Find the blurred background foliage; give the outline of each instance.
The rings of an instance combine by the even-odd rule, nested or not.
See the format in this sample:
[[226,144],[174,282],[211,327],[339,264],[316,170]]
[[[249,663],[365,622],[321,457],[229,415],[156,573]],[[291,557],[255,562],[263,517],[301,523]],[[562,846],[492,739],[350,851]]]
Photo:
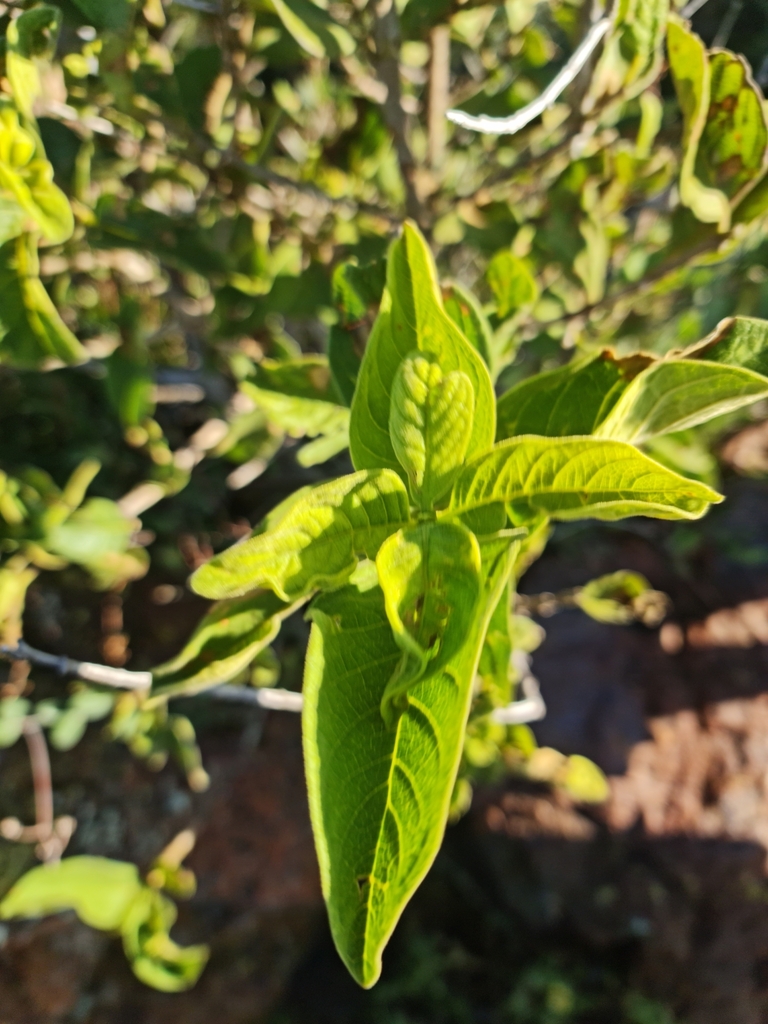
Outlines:
[[[383,257],[406,214],[430,237],[443,279],[445,302],[489,362],[500,393],[530,375],[599,348],[659,354],[696,342],[729,315],[768,317],[768,192],[760,188],[729,207],[728,224],[702,221],[683,202],[687,131],[657,33],[642,20],[654,5],[623,5],[627,27],[622,46],[593,61],[557,104],[517,135],[494,138],[454,126],[444,118],[448,107],[504,117],[539,94],[585,34],[593,10],[580,1],[317,0],[59,0],[54,4],[0,3],[0,33],[5,39],[0,94],[0,490],[0,629],[4,645],[20,639],[26,594],[89,587],[101,591],[102,660],[119,667],[131,659],[119,609],[132,584],[150,571],[161,636],[163,609],[177,601],[189,569],[245,533],[278,501],[301,485],[345,472],[348,414],[359,360],[383,289]],[[77,743],[88,723],[110,717],[109,732],[157,769],[174,753],[195,788],[207,784],[190,720],[78,686],[65,697],[42,678],[35,712],[61,750]],[[519,975],[493,1020],[550,1023],[589,1019],[599,1004],[627,1024],[668,1024],[666,1009],[583,976],[584,968],[545,955]],[[475,1020],[444,979],[462,964],[418,933],[409,939],[399,976],[376,991],[372,1021]],[[758,407],[653,443],[651,454],[682,472],[716,484],[723,464],[752,475],[768,474],[768,444],[728,449],[737,428],[766,419],[768,408]],[[480,713],[469,730],[466,774],[485,779],[541,761],[539,777],[564,787],[599,785],[573,758],[547,762],[524,727],[495,727]],[[765,0],[709,0],[692,15],[704,43],[744,54],[759,87],[768,83],[768,5]],[[11,671],[0,701],[0,746],[16,742],[29,706],[28,678]],[[45,634],[37,596],[27,619],[48,647],[71,655],[87,649],[75,623],[67,635]],[[284,684],[296,687],[303,627],[299,623],[278,648]],[[176,652],[158,645],[138,651],[130,667],[146,668]],[[274,656],[255,665],[252,682],[274,684],[281,668]],[[730,187],[727,171],[713,158],[709,171]],[[541,639],[527,636],[520,649],[531,652]]]

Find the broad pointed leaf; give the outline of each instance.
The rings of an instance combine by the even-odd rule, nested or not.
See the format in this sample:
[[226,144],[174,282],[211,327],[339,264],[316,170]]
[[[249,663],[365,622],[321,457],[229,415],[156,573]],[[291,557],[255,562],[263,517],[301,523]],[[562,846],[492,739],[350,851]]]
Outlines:
[[441,670],[465,644],[481,595],[481,570],[479,545],[473,534],[458,524],[426,523],[393,535],[381,546],[376,562],[380,585],[384,594],[386,611],[396,642],[404,653],[382,696],[382,715],[389,726],[394,727],[399,716],[408,706],[407,693],[417,681]]
[[507,391],[498,401],[497,440],[524,434],[536,434],[548,437],[591,434],[606,417],[632,379],[650,364],[651,357],[640,355],[617,359],[609,350],[597,355],[573,361],[565,366],[527,379]]
[[479,654],[489,617],[508,578],[515,547],[508,542],[483,548],[483,596],[467,643],[440,672],[417,682],[408,695],[408,706],[393,730],[386,726],[380,712],[381,697],[401,655],[387,618],[382,591],[374,582],[347,587],[316,599],[309,613],[313,623],[305,671],[303,725],[305,761],[311,816],[325,898],[336,948],[355,979],[367,989],[380,975],[382,952],[404,908],[431,865],[442,840],[459,762]]
[[709,505],[723,500],[721,495],[702,484],[685,478],[665,468],[626,443],[588,438],[548,438],[525,436],[500,443],[490,452],[464,467],[455,483],[446,515],[462,517],[505,502],[523,520],[532,519],[542,513],[559,520],[590,518],[613,520],[638,515],[664,519],[698,519],[707,511]]
[[692,359],[668,359],[651,366],[632,381],[608,416],[595,432],[596,436],[640,444],[656,436],[685,429],[752,403],[768,395],[768,378],[742,368]]
[[392,448],[388,430],[391,395],[395,375],[402,359],[415,349],[437,361],[444,373],[460,370],[470,379],[475,397],[475,415],[468,451],[470,457],[486,450],[491,445],[495,429],[495,400],[488,370],[480,356],[443,309],[437,282],[436,268],[427,244],[415,226],[406,221],[401,238],[391,247],[387,271],[388,289],[364,356],[352,409],[350,429],[350,445],[353,462],[357,469],[387,467],[402,471]]
[[704,359],[708,362],[743,368],[768,377],[768,320],[741,316],[723,319],[710,335],[686,349],[681,355],[686,358]]
[[474,396],[469,378],[459,370],[444,375],[438,363],[414,351],[400,364],[393,385],[389,424],[391,441],[396,455],[407,475],[414,500],[424,509],[430,509],[450,488],[464,460],[470,440],[474,410]]
[[191,578],[191,586],[198,594],[215,599],[237,597],[257,588],[270,588],[284,601],[293,601],[317,588],[339,586],[349,577],[361,557],[374,558],[384,540],[409,522],[408,498],[401,480],[392,472],[385,470],[376,472],[362,471],[307,490],[291,505],[276,525],[235,545],[198,569]]
[[161,686],[163,693],[181,692],[191,695],[229,681],[250,665],[260,652],[264,650],[277,635],[284,619],[298,607],[299,603],[288,604],[269,591],[217,603],[202,619],[189,641],[175,658],[153,670],[153,677]]

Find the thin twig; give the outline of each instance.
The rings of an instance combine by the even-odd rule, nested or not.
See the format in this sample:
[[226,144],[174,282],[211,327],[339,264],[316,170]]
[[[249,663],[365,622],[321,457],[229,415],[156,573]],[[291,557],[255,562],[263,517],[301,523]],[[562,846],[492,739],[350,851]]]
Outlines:
[[28,750],[33,780],[36,820],[36,824],[41,833],[41,842],[45,842],[52,834],[54,817],[53,808],[52,775],[46,740],[38,720],[35,716],[29,716],[24,720],[23,734]]
[[44,733],[36,716],[30,715],[24,719],[22,733],[26,742],[33,779],[36,823],[32,826],[24,826],[17,818],[7,818],[0,821],[0,835],[7,840],[27,844],[35,844],[35,852],[39,859],[47,863],[59,861],[77,826],[76,820],[67,815],[55,820],[54,814],[51,765]]
[[401,103],[401,92],[399,67],[400,45],[400,22],[394,0],[370,0],[374,15],[374,27],[373,36],[376,49],[375,67],[378,78],[387,87],[387,97],[382,107],[384,119],[392,135],[406,192],[406,208],[408,216],[420,221],[422,217],[422,208],[415,188],[414,175],[416,166],[414,157],[407,140],[407,119]]
[[148,672],[135,672],[88,662],[84,662],[39,651],[31,647],[23,641],[19,641],[16,647],[0,646],[0,656],[14,661],[25,660],[37,665],[51,669],[63,676],[75,676],[83,680],[119,689],[138,690],[148,690],[152,684],[152,674]]
[[523,693],[523,699],[514,701],[504,707],[495,709],[491,714],[491,718],[499,724],[510,725],[519,725],[541,720],[546,716],[546,706],[540,691],[539,682],[530,670],[531,659],[529,655],[522,651],[517,650],[512,652],[511,666],[520,677],[520,686]]
[[582,42],[566,64],[545,89],[535,100],[511,116],[504,118],[491,117],[487,115],[473,116],[456,109],[447,111],[448,119],[462,127],[493,135],[514,134],[554,104],[563,92],[574,80],[585,65],[611,26],[612,18],[603,18],[593,24]]
[[[278,688],[252,688],[227,685],[223,685],[202,692],[198,695],[206,695],[216,699],[246,704],[254,704],[265,709],[300,713],[303,708],[303,696],[300,692],[290,691]],[[171,695],[170,699],[185,697],[183,693]]]

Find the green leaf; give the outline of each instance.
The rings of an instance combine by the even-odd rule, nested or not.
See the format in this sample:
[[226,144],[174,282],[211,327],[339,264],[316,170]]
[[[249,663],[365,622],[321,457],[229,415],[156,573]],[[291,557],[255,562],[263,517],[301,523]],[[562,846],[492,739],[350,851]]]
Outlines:
[[51,59],[54,53],[61,20],[61,10],[49,5],[42,5],[22,13],[19,18],[9,23],[6,36],[6,73],[10,82],[14,99],[20,111],[29,119],[33,119],[33,105],[42,90],[36,59]]
[[702,182],[725,193],[733,208],[747,194],[765,168],[768,131],[761,92],[753,79],[748,63],[741,56],[722,49],[709,54],[710,78],[709,109],[696,154],[695,174]]
[[460,525],[427,523],[411,529],[398,531],[383,544],[377,556],[376,565],[387,614],[396,642],[404,653],[382,696],[381,711],[385,721],[392,729],[408,704],[407,694],[416,682],[442,670],[461,649],[468,637],[481,595],[481,576],[480,551],[476,537]]
[[663,66],[665,30],[670,6],[669,0],[621,0],[614,6],[614,23],[604,43],[601,54],[591,78],[589,89],[582,108],[584,112],[591,112],[598,102],[617,96],[626,101],[637,96],[656,81]]
[[385,726],[380,709],[382,695],[402,655],[387,618],[382,590],[369,582],[318,597],[308,613],[313,622],[305,670],[303,727],[305,760],[313,830],[333,938],[341,956],[354,978],[367,989],[379,978],[383,950],[405,906],[432,863],[442,840],[459,762],[480,649],[490,615],[508,578],[516,546],[507,539],[480,546],[483,559],[483,595],[467,642],[441,671],[419,681],[408,693],[408,706],[393,730]]
[[350,34],[321,8],[310,0],[269,0],[286,29],[301,47],[315,58],[348,56],[354,52],[356,45]]
[[518,310],[535,302],[538,297],[538,286],[526,262],[509,251],[501,251],[492,258],[486,271],[486,277],[496,299],[498,317],[503,320]]
[[130,0],[81,0],[73,0],[74,4],[88,20],[88,23],[102,29],[109,29],[117,31],[126,29],[130,20],[133,5]]
[[425,240],[412,222],[406,222],[402,236],[391,247],[387,270],[388,290],[382,301],[382,306],[368,342],[353,403],[350,427],[350,447],[354,465],[357,469],[386,467],[402,473],[390,440],[389,419],[392,388],[399,363],[415,349],[433,358],[446,374],[459,370],[469,377],[475,396],[475,416],[468,451],[468,458],[490,448],[495,430],[495,400],[488,370],[480,356],[463,335],[442,307],[434,262]]
[[334,271],[332,281],[333,301],[341,316],[341,324],[345,327],[353,327],[364,321],[368,315],[370,310],[380,304],[386,278],[386,267],[384,261],[380,260],[361,265],[351,260],[339,264]]
[[401,480],[392,472],[384,470],[378,472],[362,471],[307,490],[297,499],[274,527],[235,545],[197,570],[190,580],[193,589],[204,596],[216,599],[235,597],[261,587],[269,588],[285,601],[292,601],[318,588],[339,586],[349,577],[361,557],[374,558],[386,537],[409,523],[409,508],[407,494]]
[[111,552],[126,552],[136,523],[126,517],[115,502],[102,498],[91,498],[80,508],[75,511],[63,522],[49,530],[42,542],[47,550],[71,562],[85,565]]
[[431,509],[450,488],[465,458],[471,435],[474,410],[474,397],[471,383],[466,374],[456,370],[444,376],[439,363],[414,352],[403,360],[399,367],[393,384],[389,426],[393,449],[408,478],[412,496],[422,509]]
[[456,282],[448,282],[442,286],[442,295],[445,311],[478,352],[494,377],[494,370],[492,334],[489,322],[473,294]]
[[282,601],[270,591],[216,603],[203,618],[182,650],[176,657],[153,670],[154,681],[161,683],[162,694],[181,692],[192,695],[233,679],[252,663],[260,652],[267,648],[277,635],[284,619],[298,607],[299,603],[289,604]]
[[717,223],[719,231],[724,232],[730,228],[731,208],[727,195],[718,188],[708,186],[696,175],[698,147],[706,125],[710,105],[711,71],[709,58],[703,43],[695,33],[688,31],[681,21],[671,17],[668,25],[667,38],[670,69],[683,116],[683,146],[684,154],[680,178],[680,196],[682,203],[690,208],[698,220],[707,223]]
[[0,699],[0,749],[13,746],[22,735],[25,719],[30,709],[30,703],[22,698],[9,697]]
[[203,945],[181,947],[170,938],[169,932],[177,917],[176,906],[161,893],[148,887],[144,887],[131,906],[120,928],[124,951],[136,975],[144,984],[164,992],[177,992],[187,990],[195,984],[209,957],[209,948]]
[[32,869],[16,883],[0,904],[0,918],[7,919],[18,917],[32,918],[44,916],[73,909],[85,924],[104,931],[115,931],[120,928],[132,904],[140,894],[143,887],[135,865],[99,857],[78,856],[68,858],[57,864],[49,864]]
[[37,368],[48,359],[55,359],[69,365],[86,361],[88,354],[60,317],[39,277],[39,264],[35,239],[28,235],[24,235],[0,247],[0,362],[19,368]]
[[698,519],[706,512],[710,504],[722,501],[722,496],[700,483],[686,479],[656,463],[629,444],[588,438],[548,438],[526,436],[501,442],[490,452],[464,467],[454,485],[448,509],[443,515],[460,516],[504,502],[523,519],[533,518],[542,513],[559,520],[590,518],[612,520],[638,515],[664,519]]
[[743,368],[768,377],[768,320],[738,316],[723,319],[710,335],[686,349],[682,354],[685,359],[701,358],[709,362]]
[[329,333],[328,346],[328,359],[334,383],[342,400],[347,407],[351,407],[353,400],[361,363],[361,357],[358,353],[356,339],[353,333],[337,325],[333,325]]
[[648,595],[655,594],[646,578],[640,574],[625,570],[621,570],[593,580],[583,586],[574,596],[575,603],[589,616],[599,622],[621,625],[630,623],[641,617],[644,600]]
[[325,356],[305,356],[295,360],[278,361],[267,359],[257,366],[254,379],[242,381],[240,387],[268,417],[276,425],[293,437],[316,436],[323,434],[347,434],[350,415],[349,410],[339,404],[334,390],[328,361]]
[[50,243],[66,242],[74,230],[74,218],[69,202],[64,194],[53,182],[53,167],[46,158],[41,141],[34,127],[22,127],[18,113],[11,105],[0,105],[0,186],[6,216],[4,233],[7,239],[19,219],[19,210],[23,218],[23,228],[39,230]]
[[715,417],[750,404],[768,395],[768,378],[742,368],[692,359],[665,359],[647,368],[630,383],[607,417],[595,432],[596,436],[640,444],[656,436],[692,427]]
[[652,362],[651,357],[640,355],[617,359],[609,350],[596,355],[574,360],[565,366],[525,379],[505,393],[498,401],[497,440],[519,435],[534,434],[548,437],[591,434],[606,417],[632,379]]

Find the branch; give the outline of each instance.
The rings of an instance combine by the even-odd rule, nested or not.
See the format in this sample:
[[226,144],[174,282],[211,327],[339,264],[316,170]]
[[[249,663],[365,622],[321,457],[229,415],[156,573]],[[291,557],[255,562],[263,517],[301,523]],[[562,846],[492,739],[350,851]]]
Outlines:
[[16,647],[0,646],[0,656],[13,661],[26,660],[34,664],[51,669],[63,676],[75,676],[83,680],[115,688],[133,690],[149,690],[152,684],[152,674],[148,672],[135,672],[88,662],[82,662],[62,656],[58,656],[39,651],[20,641]]
[[23,735],[27,745],[33,779],[36,824],[25,827],[17,818],[6,818],[0,822],[0,835],[8,841],[36,844],[36,856],[47,864],[59,860],[76,828],[76,820],[68,815],[54,820],[54,813],[51,768],[47,745],[41,726],[35,715],[25,717],[23,728]]
[[[254,704],[265,709],[300,713],[303,709],[303,693],[277,688],[252,688],[229,685],[222,685],[202,692],[198,695],[206,695],[221,700],[246,704]],[[169,699],[186,696],[180,693],[171,695]]]
[[530,672],[531,657],[523,651],[517,650],[512,652],[511,666],[520,676],[520,686],[524,695],[523,699],[514,701],[504,707],[495,709],[491,714],[492,720],[502,725],[518,725],[541,720],[546,716],[546,707],[540,691],[538,680]]
[[607,32],[613,22],[610,18],[603,18],[593,24],[582,42],[566,64],[545,89],[535,100],[511,116],[504,118],[491,117],[487,115],[473,116],[459,110],[449,110],[447,114],[448,119],[460,126],[487,134],[514,134],[554,104],[563,92],[574,80],[585,65]]
[[378,78],[387,87],[387,97],[383,104],[384,120],[392,135],[406,191],[406,208],[408,215],[419,222],[422,218],[422,208],[416,192],[414,181],[415,161],[406,137],[406,114],[402,107],[399,66],[400,40],[400,23],[394,0],[371,0],[375,18],[373,36],[376,49],[375,66]]

